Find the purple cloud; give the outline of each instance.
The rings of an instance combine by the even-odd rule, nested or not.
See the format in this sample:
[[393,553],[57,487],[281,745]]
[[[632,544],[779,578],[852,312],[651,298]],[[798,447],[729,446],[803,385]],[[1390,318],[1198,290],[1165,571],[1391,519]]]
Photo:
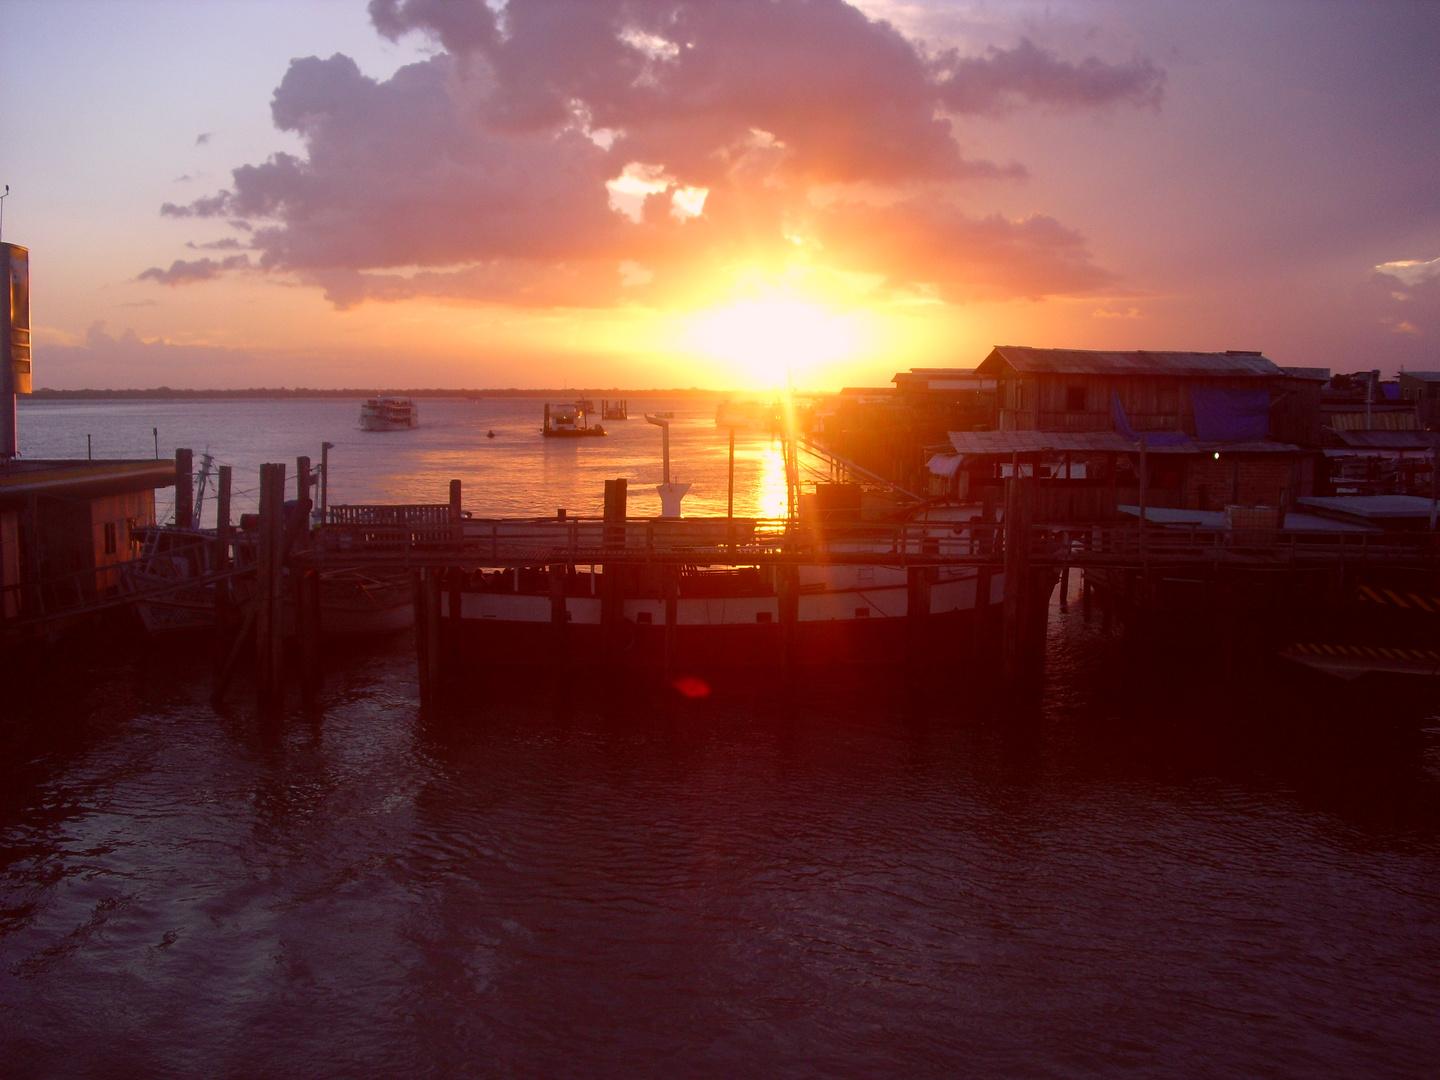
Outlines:
[[152,280],[165,285],[176,286],[211,280],[224,272],[248,267],[250,263],[249,256],[243,254],[228,257],[222,260],[213,260],[208,257],[193,261],[175,260],[168,269],[153,267],[140,273],[137,280]]

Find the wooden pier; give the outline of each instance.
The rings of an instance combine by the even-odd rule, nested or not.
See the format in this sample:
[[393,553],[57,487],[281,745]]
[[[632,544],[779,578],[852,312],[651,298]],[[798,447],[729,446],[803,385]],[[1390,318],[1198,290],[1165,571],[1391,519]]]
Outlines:
[[[477,519],[463,512],[461,482],[452,480],[445,503],[330,505],[321,524],[310,528],[312,468],[305,458],[297,460],[296,500],[285,502],[286,465],[261,466],[259,511],[243,536],[257,556],[238,568],[229,556],[240,535],[230,526],[230,470],[221,469],[216,571],[198,583],[216,581],[216,699],[223,695],[247,654],[252,658],[261,710],[274,713],[285,701],[286,673],[281,606],[293,606],[301,700],[314,701],[320,686],[319,574],[343,568],[410,575],[422,702],[433,703],[458,666],[463,582],[475,572],[535,569],[548,575],[551,611],[550,662],[562,669],[571,661],[565,583],[582,566],[599,572],[600,621],[606,650],[618,649],[621,604],[640,577],[659,585],[664,621],[663,666],[674,670],[677,602],[684,567],[751,568],[766,570],[778,601],[781,663],[792,662],[801,566],[820,565],[900,568],[908,581],[907,655],[916,663],[928,654],[924,634],[932,583],[944,568],[974,568],[977,596],[988,596],[993,575],[1003,574],[1006,584],[997,627],[978,604],[974,645],[998,640],[1001,680],[1010,691],[1035,690],[1042,683],[1046,614],[1053,588],[1078,570],[1085,575],[1080,599],[1086,610],[1097,600],[1143,633],[1162,583],[1200,582],[1221,652],[1233,646],[1241,582],[1257,572],[1329,583],[1315,595],[1337,607],[1359,570],[1437,570],[1440,550],[1433,533],[1261,529],[1236,531],[1163,528],[1150,524],[1052,524],[1034,521],[1034,482],[1024,477],[1007,481],[1003,516],[988,502],[975,519],[875,523],[726,518],[636,519],[627,517],[625,480],[608,481],[602,518]],[[76,588],[77,604],[55,604],[54,584],[14,603],[0,630],[17,631],[134,602],[140,596]],[[252,577],[245,604],[235,608],[229,584],[241,576]]]

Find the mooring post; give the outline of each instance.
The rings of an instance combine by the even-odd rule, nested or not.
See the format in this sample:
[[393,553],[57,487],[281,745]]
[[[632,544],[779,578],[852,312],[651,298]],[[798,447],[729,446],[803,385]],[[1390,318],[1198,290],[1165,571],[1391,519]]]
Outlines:
[[175,455],[175,524],[177,528],[188,529],[193,527],[193,501],[194,497],[193,482],[193,457],[192,450],[188,448],[177,448]]
[[[313,706],[319,687],[319,637],[320,633],[318,597],[319,581],[317,571],[311,569],[291,575],[299,658],[302,705],[308,709]],[[301,455],[296,458],[297,501],[303,518],[291,547],[291,551],[304,551],[310,547],[309,510],[312,500],[312,478],[310,457]]]
[[427,599],[426,583],[422,569],[415,569],[411,571],[412,601],[414,616],[414,630],[417,664],[417,671],[421,709],[429,709],[433,703],[433,690],[429,660],[429,645]]
[[664,604],[663,657],[663,671],[667,679],[675,677],[677,662],[677,623],[678,611],[679,573],[678,567],[667,564],[662,569],[662,592]]
[[1007,692],[1012,694],[1020,689],[1026,673],[1026,655],[1029,639],[1030,605],[1030,547],[1031,503],[1029,485],[1016,474],[1007,481],[1004,529],[1004,594],[1002,628],[1002,681]]
[[793,674],[797,664],[797,640],[799,593],[799,566],[787,562],[776,567],[776,579],[781,638],[781,665],[787,675]]
[[[622,648],[623,605],[624,600],[621,585],[621,566],[613,561],[608,561],[602,566],[601,589],[601,624],[606,666],[613,670],[618,665]],[[626,524],[627,479],[605,480],[602,546],[607,551],[622,552],[626,544]]]
[[262,713],[271,714],[283,704],[282,669],[283,625],[283,549],[285,468],[283,464],[269,463],[261,466],[260,497],[260,527],[256,590],[256,675],[258,704]]
[[932,567],[911,565],[907,569],[906,661],[913,673],[926,668],[929,652],[929,625],[931,610],[931,586],[936,574]]
[[[453,567],[447,573],[449,587],[446,616],[447,627],[444,668],[444,677],[447,682],[453,682],[460,670],[461,644],[462,589],[463,573],[461,568]],[[449,518],[451,529],[451,540],[458,554],[464,543],[464,522],[462,506],[462,482],[458,479],[451,479],[449,494]]]
[[568,666],[568,614],[566,598],[566,586],[567,564],[561,563],[553,563],[548,567],[549,581],[551,638],[551,657],[557,676]]
[[427,639],[426,655],[432,699],[437,695],[441,687],[441,666],[442,660],[440,634],[440,572],[434,568],[427,568],[423,573],[425,588],[425,598],[426,616],[425,635]]
[[[215,571],[222,573],[230,569],[232,466],[224,465],[219,468],[217,499],[217,522],[214,560],[213,564]],[[214,673],[217,686],[227,653],[230,612],[231,581],[227,578],[216,581],[215,590]]]

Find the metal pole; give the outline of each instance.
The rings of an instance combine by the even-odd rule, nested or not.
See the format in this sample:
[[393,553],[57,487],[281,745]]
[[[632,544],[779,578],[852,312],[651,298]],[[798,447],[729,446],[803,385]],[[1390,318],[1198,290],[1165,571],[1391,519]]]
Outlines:
[[733,518],[734,488],[735,438],[735,431],[733,426],[729,428],[728,451],[727,518]]
[[322,443],[322,457],[320,483],[320,499],[321,519],[322,525],[327,521],[328,501],[328,451],[333,447],[333,443],[326,441]]
[[152,427],[152,435],[154,442],[154,457],[156,461],[159,458],[158,451],[158,427]]
[[1432,487],[1429,529],[1432,534],[1436,531],[1437,515],[1437,494],[1440,494],[1440,435],[1435,435],[1433,439],[1432,452]]
[[662,426],[663,479],[664,485],[669,485],[671,481],[670,476],[670,461],[669,424],[667,420]]

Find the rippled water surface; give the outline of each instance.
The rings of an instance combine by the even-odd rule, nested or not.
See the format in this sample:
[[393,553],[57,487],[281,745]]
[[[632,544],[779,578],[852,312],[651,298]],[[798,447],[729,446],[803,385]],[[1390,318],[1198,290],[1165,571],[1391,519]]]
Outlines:
[[986,705],[977,674],[953,675],[921,695],[892,680],[734,686],[694,701],[642,681],[605,693],[586,683],[475,672],[459,704],[422,717],[407,637],[330,654],[321,708],[260,722],[242,684],[220,711],[210,706],[206,647],[130,645],[31,680],[12,675],[0,728],[0,1073],[21,1077],[490,1076],[1434,1076],[1440,1039],[1440,724],[1423,700],[1379,698],[1269,671],[1227,690],[1200,672],[1148,679],[1112,635],[1074,609],[1052,619],[1047,690],[1037,714]]
[[[606,422],[607,437],[545,440],[540,435],[545,398],[416,399],[421,425],[405,432],[362,432],[358,426],[360,398],[279,400],[87,401],[20,401],[19,425],[21,457],[58,457],[141,458],[173,456],[176,446],[194,449],[196,466],[207,447],[217,462],[233,466],[236,512],[254,510],[261,462],[286,462],[292,494],[295,458],[301,454],[320,462],[322,440],[336,445],[330,453],[331,502],[446,502],[450,479],[462,479],[466,508],[481,516],[552,515],[562,507],[572,514],[601,515],[604,479],[624,476],[630,483],[630,514],[640,516],[660,513],[655,487],[662,481],[662,431],[644,420],[643,410],[674,412],[671,431],[672,480],[693,484],[683,508],[690,514],[724,514],[728,495],[728,435],[714,426],[716,399],[631,399],[631,420]],[[786,507],[783,459],[767,434],[739,432],[736,445],[735,512],[740,515],[783,516]],[[158,508],[164,511],[171,495],[162,492]],[[213,501],[204,522],[213,522]]]

